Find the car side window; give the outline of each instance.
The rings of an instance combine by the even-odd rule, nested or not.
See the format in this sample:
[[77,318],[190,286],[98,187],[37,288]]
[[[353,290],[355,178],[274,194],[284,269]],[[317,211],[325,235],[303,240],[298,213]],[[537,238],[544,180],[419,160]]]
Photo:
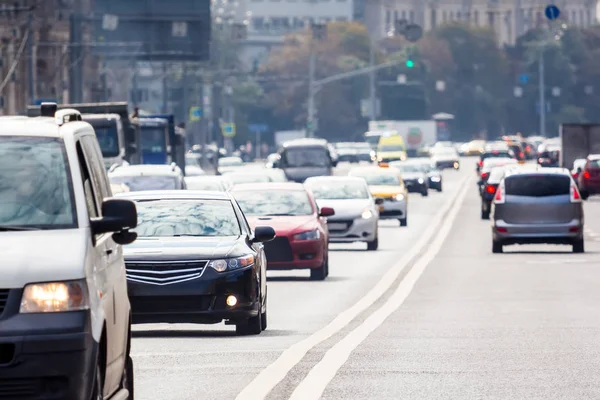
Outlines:
[[97,218],[99,215],[98,205],[96,202],[96,198],[94,193],[92,180],[89,167],[80,141],[76,142],[76,148],[77,156],[81,173],[86,203],[88,214],[90,218]]
[[96,186],[99,204],[102,204],[103,200],[112,196],[112,192],[108,181],[106,175],[105,169],[102,161],[103,159],[97,141],[93,136],[89,135],[84,137],[82,140],[83,144],[83,149],[90,165],[92,178]]

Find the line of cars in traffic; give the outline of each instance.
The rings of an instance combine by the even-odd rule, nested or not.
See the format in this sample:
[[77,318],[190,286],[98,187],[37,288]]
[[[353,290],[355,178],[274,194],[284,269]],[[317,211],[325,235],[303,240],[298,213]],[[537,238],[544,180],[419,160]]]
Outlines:
[[486,143],[475,168],[479,176],[478,189],[481,199],[481,220],[491,220],[492,240],[492,253],[503,253],[504,246],[516,244],[562,244],[571,245],[574,253],[584,253],[584,218],[582,202],[583,197],[577,184],[570,171],[564,168],[546,167],[537,163],[525,163],[517,157],[508,144],[503,141]]

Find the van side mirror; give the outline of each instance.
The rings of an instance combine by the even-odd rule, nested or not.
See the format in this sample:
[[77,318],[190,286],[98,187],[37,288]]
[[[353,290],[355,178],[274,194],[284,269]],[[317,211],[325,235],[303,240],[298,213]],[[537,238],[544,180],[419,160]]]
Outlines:
[[384,204],[384,200],[382,198],[379,198],[375,199],[375,204],[378,205],[382,205]]
[[94,235],[113,232],[113,238],[117,244],[123,245],[132,243],[137,238],[137,234],[128,230],[137,227],[137,209],[134,202],[126,199],[116,199],[112,198],[104,200],[102,204],[102,218],[93,218],[91,221],[91,228]]
[[276,233],[274,229],[272,227],[268,226],[257,226],[254,231],[254,236],[252,240],[253,243],[260,243],[267,242],[272,240],[276,237]]

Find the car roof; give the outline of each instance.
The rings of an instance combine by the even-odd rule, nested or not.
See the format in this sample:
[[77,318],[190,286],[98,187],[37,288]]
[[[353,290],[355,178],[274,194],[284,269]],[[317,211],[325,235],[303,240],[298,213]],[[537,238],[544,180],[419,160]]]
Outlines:
[[600,154],[590,154],[588,157],[589,160],[600,160]]
[[283,145],[284,148],[294,147],[313,146],[327,147],[328,143],[325,139],[311,138],[298,138],[300,139],[295,139],[284,142]]
[[236,185],[234,186],[233,191],[258,191],[265,190],[300,191],[304,191],[306,190],[303,184],[299,183],[291,182],[261,182],[259,183],[247,183]]
[[109,172],[109,176],[142,176],[146,175],[155,176],[180,176],[182,173],[179,167],[171,165],[158,165],[142,164],[138,165],[120,166],[112,171]]
[[133,200],[169,200],[173,199],[180,200],[190,199],[199,200],[231,200],[231,196],[228,192],[214,191],[179,190],[157,190],[155,191],[139,191],[120,193],[115,196],[120,197],[124,197]]
[[559,168],[535,166],[531,168],[509,168],[506,172],[506,176],[525,175],[564,175],[570,177],[570,171],[565,168]]

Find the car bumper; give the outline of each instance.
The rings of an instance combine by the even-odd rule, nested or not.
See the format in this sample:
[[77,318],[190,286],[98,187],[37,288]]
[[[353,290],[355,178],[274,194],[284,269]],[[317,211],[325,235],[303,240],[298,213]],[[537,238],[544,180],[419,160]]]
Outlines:
[[[128,279],[128,289],[132,312],[133,323],[151,323],[155,322],[178,323],[218,323],[224,320],[241,320],[258,315],[260,307],[260,302],[257,296],[259,283],[253,266],[242,270],[220,273],[207,266],[200,278],[171,284],[159,285],[143,282],[138,282]],[[226,304],[226,300],[229,295],[234,295],[237,299],[237,304],[231,307]]]
[[311,269],[322,268],[324,256],[324,249],[326,245],[322,239],[320,240],[290,241],[292,257],[289,261],[269,261],[268,252],[267,255],[267,270],[288,270]]
[[576,240],[583,239],[583,221],[575,219],[567,223],[553,224],[509,224],[502,220],[495,221],[492,226],[492,230],[493,240],[499,242],[506,244],[533,244],[537,243],[546,244],[569,244]]
[[434,181],[432,177],[428,178],[429,184],[429,188],[437,189],[441,187],[442,185],[442,179],[440,178],[435,180]]
[[405,181],[405,183],[407,190],[411,193],[420,193],[424,191],[428,190],[428,184],[424,182],[420,183],[417,181]]
[[351,221],[343,221],[329,219],[328,222],[332,227],[332,224],[345,223],[348,227],[343,230],[332,230],[330,227],[329,234],[329,241],[332,243],[365,242],[373,241],[377,235],[378,218],[374,216],[368,219],[358,218]]
[[379,217],[381,220],[396,219],[406,218],[407,210],[407,203],[406,199],[401,201],[390,201],[389,199],[385,199],[381,209]]
[[26,399],[64,400],[88,398],[91,394],[94,378],[98,344],[92,336],[90,313],[85,311],[62,313],[32,314],[18,314],[21,291],[12,290],[9,300],[15,307],[11,310],[7,308],[0,319],[0,399]]
[[451,161],[440,161],[436,162],[436,167],[439,169],[447,169],[451,168],[454,169],[458,169],[460,168],[460,164],[458,160],[455,160]]

